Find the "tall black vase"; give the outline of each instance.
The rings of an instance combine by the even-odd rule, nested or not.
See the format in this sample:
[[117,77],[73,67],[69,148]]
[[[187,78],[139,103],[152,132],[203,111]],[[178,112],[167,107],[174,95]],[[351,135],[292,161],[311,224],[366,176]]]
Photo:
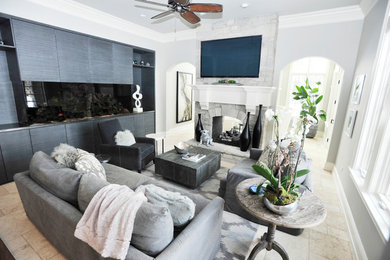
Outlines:
[[241,133],[240,138],[240,150],[243,151],[247,151],[250,145],[251,141],[251,137],[249,129],[249,122],[250,112],[248,112],[247,115],[247,119],[246,124],[244,128]]
[[201,114],[198,114],[198,121],[196,126],[195,127],[195,137],[196,141],[198,141],[199,143],[201,135],[201,130],[204,130],[201,120]]
[[258,117],[253,129],[252,147],[253,148],[259,148],[262,132],[261,117],[262,105],[259,105],[259,112]]

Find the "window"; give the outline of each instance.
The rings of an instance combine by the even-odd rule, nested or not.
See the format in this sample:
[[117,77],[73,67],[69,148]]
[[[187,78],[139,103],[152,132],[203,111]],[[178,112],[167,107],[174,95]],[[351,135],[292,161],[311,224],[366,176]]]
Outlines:
[[352,176],[355,181],[370,212],[385,240],[389,240],[390,234],[390,119],[390,101],[390,76],[390,32],[388,28],[382,40],[378,49],[376,66],[373,73],[372,88],[366,111],[364,117],[364,121],[353,169],[351,169]]

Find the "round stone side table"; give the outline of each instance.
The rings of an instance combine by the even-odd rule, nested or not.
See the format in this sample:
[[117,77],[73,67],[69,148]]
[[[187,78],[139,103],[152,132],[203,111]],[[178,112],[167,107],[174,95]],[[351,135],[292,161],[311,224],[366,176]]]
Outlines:
[[279,215],[274,213],[267,209],[263,202],[263,196],[250,193],[248,188],[253,185],[257,185],[261,184],[263,180],[260,178],[252,178],[242,181],[236,188],[236,197],[242,207],[250,214],[268,223],[268,231],[264,233],[259,242],[252,250],[249,256],[248,260],[253,260],[260,251],[264,249],[277,251],[282,257],[282,259],[287,260],[289,259],[287,252],[281,245],[274,240],[276,226],[280,226],[290,228],[307,228],[316,226],[325,220],[326,214],[326,210],[321,200],[310,191],[306,190],[299,200],[298,207],[293,213],[286,215]]

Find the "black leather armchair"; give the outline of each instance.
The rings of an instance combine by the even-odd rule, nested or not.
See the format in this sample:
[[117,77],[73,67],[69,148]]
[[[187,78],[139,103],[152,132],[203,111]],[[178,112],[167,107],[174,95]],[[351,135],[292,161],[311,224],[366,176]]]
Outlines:
[[113,119],[98,123],[98,126],[102,142],[100,145],[100,149],[101,153],[108,154],[111,156],[110,163],[128,169],[132,170],[136,170],[140,173],[143,168],[144,170],[146,165],[155,158],[155,140],[151,138],[141,137],[135,137],[136,143],[130,146],[124,146],[116,145],[115,140],[115,136],[117,132],[123,130],[118,119]]

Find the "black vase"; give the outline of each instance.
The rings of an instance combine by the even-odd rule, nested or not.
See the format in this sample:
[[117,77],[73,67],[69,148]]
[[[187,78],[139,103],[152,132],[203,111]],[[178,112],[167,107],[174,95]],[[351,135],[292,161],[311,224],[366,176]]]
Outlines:
[[240,150],[243,151],[247,151],[250,145],[251,141],[251,137],[249,129],[249,122],[250,112],[248,112],[247,115],[247,120],[244,128],[241,133],[240,138]]
[[201,120],[201,114],[198,114],[198,121],[196,126],[195,127],[195,137],[196,141],[198,141],[199,143],[201,135],[201,130],[204,130]]
[[253,129],[253,135],[252,144],[252,148],[259,148],[262,133],[261,118],[262,105],[259,105],[259,112],[258,117]]

